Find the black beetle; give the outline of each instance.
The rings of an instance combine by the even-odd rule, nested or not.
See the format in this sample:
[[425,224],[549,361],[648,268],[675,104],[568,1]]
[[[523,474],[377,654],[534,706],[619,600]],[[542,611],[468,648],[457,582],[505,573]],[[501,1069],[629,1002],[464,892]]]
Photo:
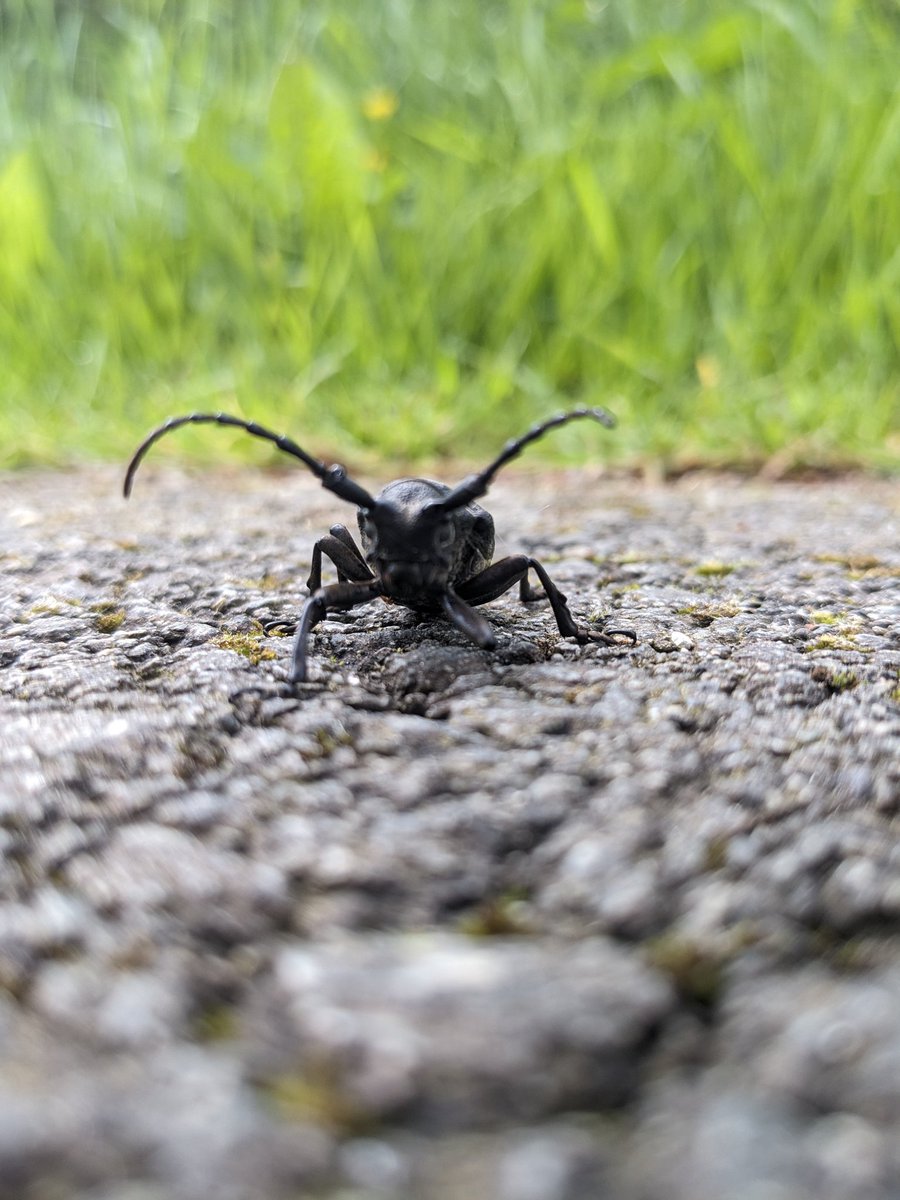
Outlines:
[[[307,638],[329,609],[346,609],[379,597],[425,614],[441,613],[482,649],[494,648],[495,640],[490,624],[474,607],[494,600],[518,582],[521,601],[549,600],[561,635],[583,643],[594,641],[612,645],[619,636],[636,643],[636,634],[629,629],[591,630],[577,625],[563,595],[549,577],[540,562],[522,553],[491,563],[494,547],[494,518],[474,501],[485,494],[499,469],[547,431],[575,419],[589,418],[611,428],[615,419],[602,408],[579,408],[553,417],[533,427],[520,438],[509,441],[491,464],[454,487],[427,479],[403,479],[390,483],[375,497],[347,476],[344,466],[329,466],[314,458],[288,438],[232,415],[196,413],[170,419],[148,435],[135,452],[125,473],[124,494],[129,497],[137,468],[150,447],[168,432],[186,424],[212,423],[236,427],[275,444],[281,450],[301,460],[331,492],[357,506],[363,554],[344,525],[336,525],[314,544],[308,586],[310,593],[296,628],[290,676],[292,684],[306,681]],[[338,583],[323,586],[320,578],[323,554],[337,567]],[[533,570],[544,590],[533,590],[528,581],[528,570]]]

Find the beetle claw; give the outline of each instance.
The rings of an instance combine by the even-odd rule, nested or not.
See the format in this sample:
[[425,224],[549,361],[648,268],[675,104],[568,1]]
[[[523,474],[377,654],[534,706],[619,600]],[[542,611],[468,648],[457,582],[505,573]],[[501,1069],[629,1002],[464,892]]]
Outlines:
[[282,620],[273,620],[262,623],[262,628],[264,636],[288,636],[294,633],[296,629],[297,622],[286,621]]
[[624,644],[618,639],[625,638],[632,645],[636,645],[638,640],[636,631],[628,629],[613,628],[601,631],[587,630],[579,630],[578,639],[580,643],[594,642],[611,646]]

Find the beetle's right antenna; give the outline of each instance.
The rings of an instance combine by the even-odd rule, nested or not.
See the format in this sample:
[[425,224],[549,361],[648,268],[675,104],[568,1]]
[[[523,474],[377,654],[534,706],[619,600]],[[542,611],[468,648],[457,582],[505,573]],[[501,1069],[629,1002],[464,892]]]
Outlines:
[[548,431],[576,419],[589,418],[597,421],[608,428],[614,428],[616,421],[612,414],[601,408],[581,408],[562,413],[534,426],[519,438],[507,442],[501,453],[492,463],[480,472],[467,478],[433,506],[445,513],[467,505],[487,492],[496,473],[508,462],[519,455],[526,446],[542,437]]
[[223,413],[210,414],[195,413],[183,416],[171,418],[149,434],[136,450],[127,468],[123,491],[126,498],[130,496],[136,471],[144,457],[154,443],[171,431],[183,425],[209,423],[235,427],[274,444],[280,450],[300,460],[321,480],[323,487],[361,508],[372,508],[375,504],[373,497],[363,488],[347,477],[345,467],[338,465],[329,466],[307,454],[303,449],[289,438],[275,433],[255,423]]

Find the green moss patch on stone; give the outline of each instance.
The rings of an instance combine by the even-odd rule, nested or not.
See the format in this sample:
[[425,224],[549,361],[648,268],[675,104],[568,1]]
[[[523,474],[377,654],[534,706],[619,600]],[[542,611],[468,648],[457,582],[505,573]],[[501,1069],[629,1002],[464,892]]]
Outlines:
[[856,644],[854,632],[842,632],[833,634],[825,634],[804,646],[804,651],[808,653],[819,651],[853,651],[860,652],[861,648]]
[[724,961],[719,954],[708,951],[693,940],[674,933],[665,933],[645,944],[645,954],[648,962],[671,979],[676,988],[683,996],[703,1005],[711,1005],[716,1001],[721,990],[723,979]]
[[840,614],[838,614],[823,610],[818,610],[810,613],[809,618],[812,623],[820,625],[836,625],[840,623],[842,618]]
[[528,920],[524,906],[526,899],[525,893],[519,888],[485,900],[461,919],[459,926],[461,932],[475,938],[502,936],[521,936],[530,934],[534,931]]
[[218,648],[231,651],[244,657],[254,666],[263,661],[276,659],[275,651],[261,644],[262,632],[254,631],[250,632],[224,632],[211,643]]
[[717,620],[736,617],[741,611],[740,606],[733,602],[725,602],[717,604],[705,604],[687,605],[676,610],[678,614],[688,616],[695,625],[702,627],[707,627]]
[[112,633],[119,629],[125,620],[126,614],[124,609],[117,608],[106,611],[98,612],[95,617],[94,623],[97,630],[102,633]]
[[737,569],[737,564],[732,564],[714,560],[710,560],[696,565],[693,572],[700,577],[709,578],[720,578],[728,576]]
[[307,1070],[281,1074],[264,1084],[261,1090],[277,1113],[284,1119],[294,1122],[310,1122],[339,1134],[360,1134],[370,1131],[374,1124],[372,1118],[344,1091],[329,1064],[311,1064]]
[[815,681],[824,685],[829,691],[837,693],[852,689],[859,683],[857,673],[850,669],[834,669],[821,665],[813,668],[811,672],[811,678]]

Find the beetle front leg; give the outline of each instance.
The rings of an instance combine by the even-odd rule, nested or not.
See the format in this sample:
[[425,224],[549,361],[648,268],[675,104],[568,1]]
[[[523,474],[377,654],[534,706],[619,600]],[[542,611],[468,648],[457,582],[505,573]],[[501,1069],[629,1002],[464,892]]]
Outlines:
[[[350,532],[345,526],[339,524],[331,527],[329,534],[317,540],[313,546],[310,571],[307,583],[308,590],[312,595],[321,589],[322,557],[327,557],[336,567],[339,583],[369,583],[375,578],[365,561]],[[263,628],[267,635],[275,633],[282,635],[293,633],[297,630],[297,623],[283,620],[273,620],[264,623]]]
[[307,645],[309,634],[330,609],[347,609],[382,595],[382,582],[374,578],[367,582],[347,581],[320,587],[307,599],[301,614],[293,643],[290,676],[291,684],[305,682],[307,677]]
[[445,615],[455,627],[465,634],[482,649],[492,649],[495,645],[494,633],[486,619],[461,599],[451,588],[441,595],[441,605]]
[[[472,605],[485,604],[497,598],[516,584],[520,583],[520,595],[523,600],[538,600],[546,598],[550,603],[561,635],[583,644],[592,641],[610,645],[618,644],[615,638],[626,637],[633,643],[637,643],[637,634],[631,629],[590,630],[577,624],[567,604],[566,597],[553,582],[540,562],[526,555],[515,555],[498,561],[455,588],[459,596]],[[544,590],[542,596],[528,587],[527,576],[529,569],[535,572]]]

